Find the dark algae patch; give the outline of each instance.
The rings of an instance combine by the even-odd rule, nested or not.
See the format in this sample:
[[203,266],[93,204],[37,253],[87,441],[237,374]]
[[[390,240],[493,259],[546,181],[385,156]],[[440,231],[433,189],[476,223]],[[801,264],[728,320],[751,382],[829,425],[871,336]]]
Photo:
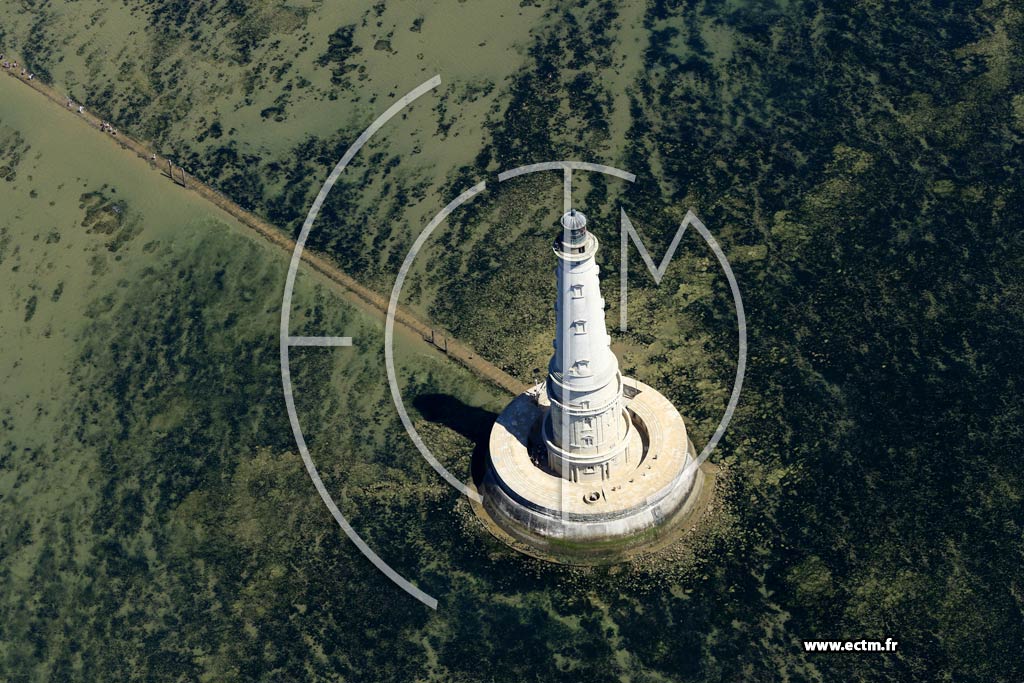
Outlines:
[[35,314],[38,302],[38,297],[35,295],[30,296],[25,303],[24,323],[30,322]]
[[81,223],[89,232],[110,235],[119,230],[124,224],[127,217],[125,203],[107,197],[102,191],[83,193],[80,198],[80,207],[86,211]]
[[0,124],[0,180],[11,182],[16,179],[18,166],[23,156],[27,153],[29,148],[26,144],[22,135],[16,130]]
[[131,212],[127,201],[116,199],[111,193],[115,190],[99,190],[82,194],[79,207],[85,211],[80,225],[89,233],[100,235],[110,236],[106,243],[108,251],[116,252],[142,230],[141,218]]

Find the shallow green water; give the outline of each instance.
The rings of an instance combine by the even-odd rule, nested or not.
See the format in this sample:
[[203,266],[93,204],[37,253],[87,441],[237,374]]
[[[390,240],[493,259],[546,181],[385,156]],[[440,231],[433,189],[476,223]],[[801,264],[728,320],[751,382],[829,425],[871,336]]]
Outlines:
[[[511,555],[479,531],[467,510],[412,450],[386,395],[379,328],[306,285],[309,333],[352,334],[362,346],[346,352],[305,350],[295,362],[300,411],[326,483],[374,549],[441,601],[437,612],[426,611],[379,576],[337,530],[302,470],[281,407],[275,333],[283,259],[210,222],[173,187],[102,144],[69,155],[76,134],[9,95],[0,104],[3,167],[19,155],[16,179],[1,184],[4,367],[3,497],[1,671],[10,680],[685,681],[1020,681],[1021,432],[1022,272],[1022,16],[1012,3],[786,4],[768,2],[506,7],[313,6],[307,14],[270,5],[156,3],[104,7],[87,3],[3,10],[4,44],[30,54],[38,70],[248,206],[294,231],[320,181],[356,132],[394,98],[439,70],[451,89],[417,105],[358,161],[327,203],[313,245],[385,293],[414,236],[446,199],[502,169],[556,157],[615,163],[641,176],[630,189],[581,177],[580,196],[604,244],[602,266],[615,273],[617,204],[624,206],[656,255],[662,253],[687,208],[694,207],[732,258],[747,304],[751,350],[744,399],[717,457],[729,472],[720,524],[695,547],[658,562],[584,572],[550,567]],[[548,285],[516,274],[550,272],[546,244],[558,200],[558,179],[496,190],[441,230],[409,280],[409,303],[526,380],[545,361]],[[683,407],[700,445],[717,423],[734,369],[735,325],[727,287],[698,242],[684,242],[661,287],[640,278],[631,291],[631,333],[613,340],[628,366]],[[408,395],[425,437],[456,470],[501,399],[411,343],[402,346]],[[112,207],[122,197],[143,230],[113,254],[109,236],[81,231],[81,194],[102,191]],[[900,639],[898,655],[804,655],[800,639]],[[353,43],[331,50],[329,36],[348,26]],[[480,29],[451,31],[445,15],[459,20]]]

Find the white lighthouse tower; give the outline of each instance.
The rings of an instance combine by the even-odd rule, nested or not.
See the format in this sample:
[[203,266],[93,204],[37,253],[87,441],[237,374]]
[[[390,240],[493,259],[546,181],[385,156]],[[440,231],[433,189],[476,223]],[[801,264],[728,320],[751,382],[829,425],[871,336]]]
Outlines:
[[566,540],[551,557],[573,561],[605,553],[612,561],[623,549],[658,538],[663,528],[680,526],[699,509],[706,468],[699,468],[682,417],[669,400],[651,386],[622,376],[605,323],[605,302],[600,291],[597,238],[588,231],[586,216],[572,209],[562,216],[560,233],[555,240],[556,322],[554,349],[546,381],[515,398],[499,416],[491,431],[486,472],[480,486],[482,505],[476,508],[495,533],[543,552],[552,550],[551,538]]
[[599,247],[597,238],[587,230],[585,214],[571,210],[561,217],[562,233],[555,241],[554,250],[557,257],[556,333],[546,386],[550,409],[544,422],[544,435],[550,468],[569,482],[600,481],[612,478],[627,462],[631,421],[623,403],[623,383],[616,357],[611,349],[605,321],[605,301],[600,293],[599,278],[600,268],[594,259]]

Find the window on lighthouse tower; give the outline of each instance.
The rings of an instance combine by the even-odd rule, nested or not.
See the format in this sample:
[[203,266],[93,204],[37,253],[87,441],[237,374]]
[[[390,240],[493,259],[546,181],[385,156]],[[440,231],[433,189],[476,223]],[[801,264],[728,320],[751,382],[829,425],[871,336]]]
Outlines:
[[586,320],[577,320],[572,323],[571,327],[575,334],[584,334],[586,331]]
[[583,284],[575,284],[570,287],[570,294],[573,299],[578,299],[583,297]]

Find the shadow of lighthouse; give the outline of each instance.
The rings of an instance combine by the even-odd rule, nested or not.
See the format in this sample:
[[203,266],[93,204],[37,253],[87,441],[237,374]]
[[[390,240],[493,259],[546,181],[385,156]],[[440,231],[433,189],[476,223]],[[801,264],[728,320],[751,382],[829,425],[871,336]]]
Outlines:
[[416,396],[412,402],[415,409],[427,421],[445,426],[471,441],[474,445],[471,463],[471,475],[474,483],[480,484],[486,471],[486,462],[490,432],[498,416],[497,413],[468,404],[454,396],[438,393],[429,393]]

